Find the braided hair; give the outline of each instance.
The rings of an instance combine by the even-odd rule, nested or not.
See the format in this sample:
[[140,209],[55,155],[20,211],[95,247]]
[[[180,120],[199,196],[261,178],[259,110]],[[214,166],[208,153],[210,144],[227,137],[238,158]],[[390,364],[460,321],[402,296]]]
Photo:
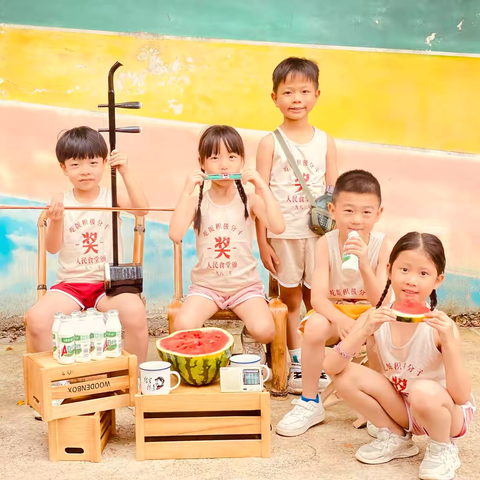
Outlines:
[[[389,259],[390,269],[401,252],[412,250],[422,250],[435,266],[437,271],[437,276],[441,275],[445,272],[446,262],[445,254],[442,242],[434,235],[426,233],[410,232],[400,238],[393,248]],[[436,291],[434,288],[430,295],[430,307],[432,311],[436,308],[438,301]],[[382,305],[392,281],[388,279],[385,288],[379,301],[375,307],[378,308]]]
[[[202,167],[206,159],[219,152],[222,141],[229,153],[234,153],[238,155],[243,159],[245,156],[245,150],[242,138],[234,128],[224,125],[214,125],[209,127],[203,132],[199,141],[199,159]],[[204,183],[200,183],[198,203],[194,219],[194,228],[199,234],[201,226],[201,206],[203,199],[204,187]],[[241,199],[244,205],[244,214],[246,220],[249,216],[247,200],[247,196],[241,180],[235,180],[235,184]]]

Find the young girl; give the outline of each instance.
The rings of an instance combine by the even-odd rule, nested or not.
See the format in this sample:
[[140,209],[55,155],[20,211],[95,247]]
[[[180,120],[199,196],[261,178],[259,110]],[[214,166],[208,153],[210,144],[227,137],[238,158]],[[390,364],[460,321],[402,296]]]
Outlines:
[[[412,441],[412,434],[429,436],[429,442],[418,474],[421,479],[453,479],[460,464],[457,447],[451,441],[465,436],[475,409],[469,378],[462,364],[459,331],[454,322],[444,313],[435,309],[437,302],[436,289],[443,281],[446,261],[442,243],[435,235],[411,232],[400,239],[391,252],[388,268],[389,278],[383,295],[377,306],[363,322],[359,323],[325,360],[324,369],[333,379],[340,395],[351,407],[363,415],[373,424],[370,432],[377,440],[359,448],[355,457],[363,463],[372,464],[384,463],[393,459],[410,457],[418,454],[419,449]],[[396,302],[419,302],[424,305],[429,296],[430,310],[422,323],[400,323],[389,306],[381,306],[390,285],[394,291]],[[385,375],[349,361],[367,340],[373,341]]]
[[[262,344],[270,342],[275,336],[274,322],[266,302],[263,287],[252,250],[252,240],[254,233],[256,216],[272,231],[281,234],[285,227],[281,211],[268,186],[255,170],[246,170],[240,180],[228,180],[212,181],[210,189],[204,192],[204,181],[207,174],[227,174],[240,172],[244,164],[244,145],[239,133],[230,126],[211,126],[204,131],[199,141],[199,161],[201,169],[189,174],[169,226],[169,236],[175,242],[180,242],[193,220],[196,237],[196,246],[198,261],[192,271],[189,293],[174,321],[175,330],[199,328],[220,309],[232,309],[245,324],[242,339],[244,352],[260,355],[264,364],[265,354]],[[260,194],[246,195],[243,185],[251,182]],[[191,196],[198,184],[200,189],[198,197]]]

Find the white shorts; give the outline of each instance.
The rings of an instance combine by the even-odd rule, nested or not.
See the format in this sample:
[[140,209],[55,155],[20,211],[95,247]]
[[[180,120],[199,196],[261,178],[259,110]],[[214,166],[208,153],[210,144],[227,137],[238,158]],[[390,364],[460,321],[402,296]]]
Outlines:
[[279,259],[280,264],[276,265],[277,275],[274,276],[280,285],[287,288],[292,288],[303,285],[311,289],[312,276],[314,268],[314,257],[315,245],[319,237],[313,237],[304,239],[284,239],[270,238],[269,242]]

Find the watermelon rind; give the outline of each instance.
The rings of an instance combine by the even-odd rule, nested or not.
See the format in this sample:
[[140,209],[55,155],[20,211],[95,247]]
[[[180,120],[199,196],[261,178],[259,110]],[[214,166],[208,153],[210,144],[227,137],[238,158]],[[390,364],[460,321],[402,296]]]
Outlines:
[[407,314],[394,309],[392,309],[392,311],[396,316],[396,320],[401,322],[410,323],[422,323],[425,317],[425,313],[417,314]]
[[[213,327],[206,327],[198,329],[180,330],[175,332],[168,336],[156,341],[156,347],[159,355],[162,360],[169,362],[174,370],[178,372],[184,382],[193,386],[202,386],[210,384],[217,380],[220,375],[220,368],[228,365],[232,353],[234,342],[233,336],[227,331]],[[210,331],[217,330],[225,334],[228,338],[228,343],[218,351],[213,353],[194,355],[184,355],[162,348],[161,343],[162,340],[173,337],[181,333],[197,331]]]

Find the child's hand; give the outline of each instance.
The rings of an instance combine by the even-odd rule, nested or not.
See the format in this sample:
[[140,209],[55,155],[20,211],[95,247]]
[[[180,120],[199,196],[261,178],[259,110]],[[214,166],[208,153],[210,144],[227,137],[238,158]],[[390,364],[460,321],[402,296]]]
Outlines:
[[196,186],[202,184],[207,176],[205,173],[200,170],[195,170],[188,176],[186,181],[185,183],[184,190],[189,196],[193,193]]
[[336,322],[337,329],[341,340],[344,340],[346,336],[350,333],[355,324],[355,320],[352,319],[348,317],[346,317],[340,321]]
[[280,262],[274,250],[269,243],[266,243],[262,245],[259,244],[260,257],[264,266],[268,271],[274,275],[278,274],[277,273],[275,265],[279,265]]
[[441,340],[450,340],[454,338],[454,324],[453,320],[448,317],[445,313],[437,310],[426,313],[424,322],[426,323],[438,331]]
[[359,268],[364,266],[369,265],[368,252],[368,246],[361,237],[353,237],[348,239],[344,246],[344,253],[354,254],[358,258],[359,262]]
[[108,164],[109,162],[110,167],[116,167],[118,172],[123,176],[128,170],[128,159],[127,155],[117,150],[113,150],[110,155],[108,159]]
[[381,307],[377,309],[372,309],[368,315],[366,320],[363,326],[364,332],[367,336],[373,335],[384,323],[389,322],[396,322],[396,316],[393,312],[390,307]]
[[242,182],[245,186],[248,183],[252,183],[256,188],[261,189],[267,186],[265,182],[261,177],[257,170],[246,170],[242,175]]
[[62,220],[64,216],[64,212],[63,195],[62,193],[58,194],[55,194],[51,201],[49,205],[47,205],[48,209],[46,211],[47,218],[53,221],[58,221]]

